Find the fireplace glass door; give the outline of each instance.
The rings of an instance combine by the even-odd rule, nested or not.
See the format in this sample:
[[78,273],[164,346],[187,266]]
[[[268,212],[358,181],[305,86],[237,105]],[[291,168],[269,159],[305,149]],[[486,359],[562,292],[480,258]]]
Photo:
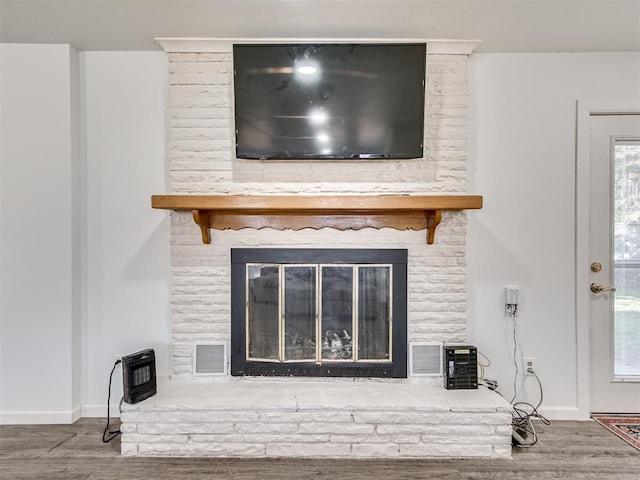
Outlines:
[[310,362],[325,364],[333,362],[373,362],[388,363],[392,362],[393,309],[392,304],[392,266],[387,264],[265,264],[247,263],[246,268],[246,360],[253,361],[281,363]]

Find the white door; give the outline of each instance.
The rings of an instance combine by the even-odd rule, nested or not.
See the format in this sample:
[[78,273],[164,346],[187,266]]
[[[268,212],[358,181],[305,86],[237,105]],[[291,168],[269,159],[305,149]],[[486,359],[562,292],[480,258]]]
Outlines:
[[592,115],[589,122],[590,150],[589,183],[590,192],[589,233],[589,247],[590,263],[589,284],[577,287],[590,289],[590,340],[591,390],[590,411],[596,413],[640,413],[640,115]]

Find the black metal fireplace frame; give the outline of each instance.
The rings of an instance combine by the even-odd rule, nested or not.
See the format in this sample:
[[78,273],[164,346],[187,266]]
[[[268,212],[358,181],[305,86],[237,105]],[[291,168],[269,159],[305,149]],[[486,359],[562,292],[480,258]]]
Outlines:
[[[285,376],[407,378],[407,249],[288,249],[275,248],[239,249],[233,248],[231,252],[231,372],[232,376]],[[329,362],[318,364],[311,362],[279,363],[246,360],[246,325],[245,312],[246,286],[245,275],[247,263],[284,263],[299,264],[303,255],[305,263],[332,264],[350,263],[365,264],[391,264],[393,271],[393,307],[392,341],[393,357],[391,363],[368,362]]]

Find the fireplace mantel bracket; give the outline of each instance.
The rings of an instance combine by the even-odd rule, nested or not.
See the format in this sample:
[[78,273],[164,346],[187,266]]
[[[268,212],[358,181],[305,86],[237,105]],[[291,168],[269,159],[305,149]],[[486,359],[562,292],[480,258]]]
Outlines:
[[440,223],[442,219],[442,209],[432,210],[426,211],[427,226],[427,244],[433,244],[435,240],[435,232],[437,227]]
[[329,227],[341,230],[388,227],[403,230],[427,230],[426,244],[435,243],[435,232],[442,219],[444,210],[482,209],[482,195],[422,195],[337,196],[264,196],[222,195],[153,195],[152,208],[192,212],[194,222],[200,227],[203,244],[211,244],[211,229],[271,228],[280,230]]
[[195,223],[200,227],[202,236],[202,240],[204,244],[211,244],[211,237],[209,223],[209,212],[206,210],[192,210],[193,218]]

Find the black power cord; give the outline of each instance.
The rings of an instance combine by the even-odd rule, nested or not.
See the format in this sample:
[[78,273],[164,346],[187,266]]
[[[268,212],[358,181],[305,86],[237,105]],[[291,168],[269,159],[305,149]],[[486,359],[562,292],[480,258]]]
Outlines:
[[[113,374],[118,365],[122,362],[119,358],[114,364],[109,377],[108,395],[107,404],[107,424],[103,432],[102,439],[103,443],[109,442],[115,438],[122,433],[120,429],[112,431],[109,430],[110,422],[110,407],[111,387]],[[119,404],[122,405],[122,399]],[[109,434],[109,436],[106,435]]]

